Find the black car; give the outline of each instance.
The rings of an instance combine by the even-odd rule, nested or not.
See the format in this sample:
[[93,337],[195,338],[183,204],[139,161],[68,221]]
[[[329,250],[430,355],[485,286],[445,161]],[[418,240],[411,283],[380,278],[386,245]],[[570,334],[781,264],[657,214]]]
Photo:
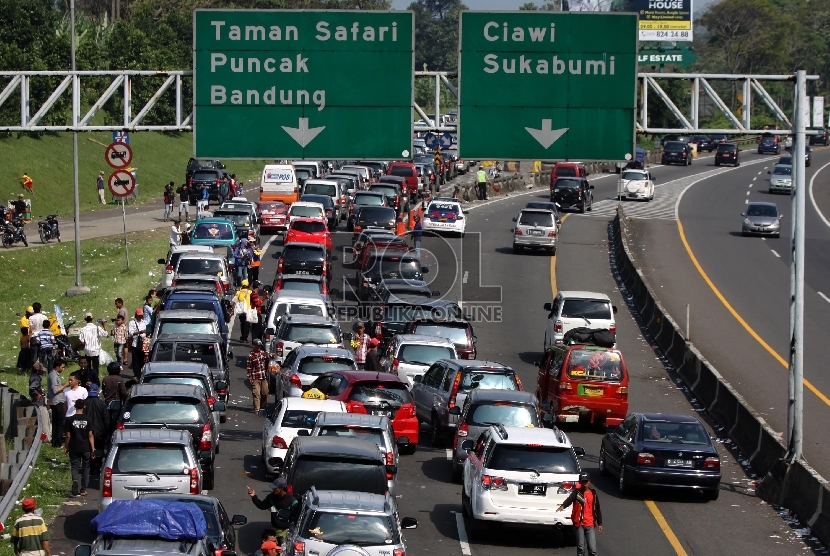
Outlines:
[[688,135],[668,135],[663,138],[662,143],[663,147],[669,142],[681,142],[686,144],[692,141],[692,137]]
[[428,268],[421,266],[420,260],[415,253],[405,253],[396,250],[387,252],[381,252],[374,254],[368,254],[369,258],[366,268],[357,270],[355,279],[357,287],[356,293],[359,300],[364,301],[370,300],[374,296],[375,288],[383,281],[389,279],[415,280],[421,281]]
[[666,165],[670,164],[691,165],[692,161],[692,152],[689,144],[679,141],[670,141],[665,143],[661,160],[661,164]]
[[709,136],[711,141],[717,145],[717,144],[724,143],[728,142],[728,136],[725,134],[712,134]]
[[347,219],[347,229],[353,232],[359,211],[363,206],[378,207],[386,207],[386,198],[384,194],[376,192],[358,190],[354,194],[349,205],[349,213]]
[[385,182],[377,182],[370,185],[370,191],[383,193],[386,197],[386,202],[388,206],[394,208],[398,214],[409,211],[409,195],[402,195],[402,188],[400,184]]
[[234,225],[238,238],[246,238],[259,243],[260,233],[259,235],[260,228],[257,216],[248,211],[227,209],[228,208],[219,208],[212,213],[215,218],[223,218],[232,222]]
[[558,227],[561,223],[561,215],[559,214],[558,205],[553,202],[528,202],[524,208],[529,209],[536,209],[549,210],[554,212],[555,220]]
[[131,388],[127,399],[122,406],[118,424],[118,429],[133,428],[164,428],[190,432],[194,452],[198,455],[203,476],[204,489],[210,490],[214,489],[215,457],[218,450],[219,433],[218,426],[211,415],[212,411],[224,412],[226,407],[223,401],[215,401],[212,408],[209,404],[204,389],[198,386],[188,385],[156,384],[138,384]]
[[368,228],[382,228],[390,231],[394,233],[396,228],[396,219],[397,217],[395,209],[390,207],[370,206],[360,206],[355,216],[353,229],[356,235],[362,230]]
[[770,135],[766,135],[761,138],[757,150],[757,154],[780,154],[780,142],[777,136]]
[[830,143],[830,134],[827,129],[823,128],[812,128],[810,129],[818,132],[818,135],[809,135],[809,145],[819,145],[828,146]]
[[428,284],[422,280],[410,280],[399,278],[398,279],[393,278],[383,280],[376,290],[378,301],[383,304],[394,302],[398,299],[407,296],[410,298],[415,297],[419,297],[426,300],[431,298],[440,296],[440,292],[431,290]]
[[721,478],[720,457],[707,431],[698,419],[690,416],[654,413],[632,413],[621,424],[607,431],[602,441],[599,458],[600,474],[617,476],[620,494],[628,494],[636,487],[676,488],[702,491],[707,498],[714,500],[718,498]]
[[716,149],[717,145],[710,137],[703,135],[696,135],[691,138],[690,143],[697,144],[697,151],[700,152],[706,151],[707,152],[711,152]]
[[191,192],[191,201],[194,202],[203,183],[208,189],[210,200],[218,200],[218,196],[219,186],[223,178],[227,177],[230,181],[230,174],[226,171],[222,169],[200,169],[194,171],[188,180],[188,184]]
[[207,159],[202,159],[190,158],[187,165],[185,182],[189,183],[193,173],[198,170],[203,169],[208,169],[225,170],[226,168],[224,164],[217,160]]
[[557,178],[553,186],[550,201],[557,204],[560,208],[571,208],[579,210],[580,213],[584,213],[587,209],[589,212],[592,208],[593,195],[591,191],[595,187],[590,185],[585,178],[569,177]]
[[311,202],[323,205],[326,215],[328,229],[332,230],[336,227],[337,221],[337,215],[335,212],[335,207],[331,197],[327,195],[309,194],[301,195],[300,202]]
[[[805,145],[805,166],[810,168],[811,164],[811,154],[812,150],[809,145]],[[786,152],[792,154],[793,146],[785,147]]]
[[734,166],[739,166],[740,162],[740,149],[735,143],[722,143],[717,146],[714,163],[716,167],[722,164],[730,164]]
[[381,346],[385,347],[394,335],[404,333],[410,322],[417,320],[456,319],[463,319],[464,315],[460,307],[454,302],[444,299],[432,299],[426,300],[416,295],[399,295],[382,306],[377,306],[377,311],[373,311],[371,320],[367,325],[367,333],[381,340]]
[[277,273],[288,274],[307,274],[319,276],[326,276],[327,282],[331,281],[331,274],[328,268],[328,254],[324,245],[314,243],[296,242],[285,246],[279,258]]

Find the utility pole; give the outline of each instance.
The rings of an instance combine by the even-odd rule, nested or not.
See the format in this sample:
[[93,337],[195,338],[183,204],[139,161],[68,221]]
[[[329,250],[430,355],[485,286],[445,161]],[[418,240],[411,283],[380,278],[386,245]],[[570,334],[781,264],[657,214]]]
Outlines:
[[787,460],[792,463],[802,458],[803,434],[803,352],[804,330],[804,261],[806,201],[805,155],[807,123],[804,116],[806,100],[806,71],[800,69],[796,74],[796,98],[794,114],[795,128],[795,138],[792,149],[794,181],[792,211],[793,230],[791,254],[790,343],[788,398],[788,449]]

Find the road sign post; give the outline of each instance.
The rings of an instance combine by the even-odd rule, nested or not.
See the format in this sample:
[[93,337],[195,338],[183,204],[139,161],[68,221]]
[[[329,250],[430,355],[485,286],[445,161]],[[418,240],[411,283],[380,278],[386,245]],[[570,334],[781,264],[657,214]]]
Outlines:
[[[412,150],[414,75],[414,16],[412,12],[252,10],[195,10],[194,15],[194,150],[196,157],[231,159],[273,159],[314,158],[327,159],[378,158],[395,159]],[[382,133],[358,133],[368,125],[378,125]]]
[[513,158],[518,159],[623,160],[626,154],[633,156],[635,137],[637,46],[637,15],[619,13],[482,12],[463,11],[461,15],[459,86],[459,157],[479,160]]
[[[128,269],[130,268],[127,235],[125,204],[125,200],[128,196],[132,195],[136,187],[136,183],[135,178],[130,171],[123,169],[117,169],[109,175],[108,184],[108,188],[113,197],[120,200],[122,207],[122,217],[124,238],[126,261],[126,265]],[[111,166],[113,165],[110,161],[110,148],[108,148],[106,157]],[[111,147],[121,143],[114,143]],[[130,159],[132,158],[132,154],[130,150]]]

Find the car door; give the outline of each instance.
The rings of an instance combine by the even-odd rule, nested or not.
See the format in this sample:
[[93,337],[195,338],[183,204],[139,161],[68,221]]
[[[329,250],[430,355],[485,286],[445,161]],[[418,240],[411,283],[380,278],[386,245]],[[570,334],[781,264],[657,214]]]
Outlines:
[[278,400],[273,407],[271,411],[263,422],[262,445],[262,454],[267,457],[266,445],[269,439],[275,434],[274,431],[275,423],[280,423],[280,415],[282,411],[283,402],[282,400]]
[[275,378],[276,383],[273,390],[278,399],[281,399],[285,397],[285,388],[289,381],[292,373],[297,356],[297,350],[292,350],[285,358],[280,368],[279,373],[271,373]]
[[471,506],[473,502],[472,499],[474,496],[473,485],[478,484],[483,467],[484,452],[489,438],[489,431],[486,430],[480,434],[473,449],[465,461],[463,476],[463,488],[470,498]]
[[420,383],[416,382],[413,386],[412,391],[413,397],[415,398],[416,414],[422,422],[430,422],[433,405],[433,397],[444,376],[446,369],[440,362],[435,362],[424,375]]
[[234,550],[236,546],[236,533],[235,528],[232,524],[223,506],[217,500],[218,510],[218,517],[220,522],[220,526],[223,533],[225,549]]
[[551,310],[549,314],[546,329],[546,334],[545,349],[554,343],[555,335],[555,324],[559,316],[560,308],[562,303],[561,298],[557,295],[553,301]]
[[637,420],[636,415],[629,415],[619,426],[611,437],[611,443],[610,450],[605,454],[611,467],[617,475],[621,474],[624,463],[625,455],[632,449],[636,439]]

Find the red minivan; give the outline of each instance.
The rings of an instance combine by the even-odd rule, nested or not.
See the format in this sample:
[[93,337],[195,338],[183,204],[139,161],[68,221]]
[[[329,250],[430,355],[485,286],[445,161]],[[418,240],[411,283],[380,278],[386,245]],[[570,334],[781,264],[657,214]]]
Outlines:
[[573,344],[568,346],[556,346],[547,351],[538,371],[536,397],[539,405],[545,413],[550,413],[555,422],[577,423],[582,422],[604,422],[609,426],[616,426],[625,419],[628,409],[628,392],[629,378],[622,353],[617,349],[581,344]]
[[573,177],[582,178],[587,177],[588,174],[583,163],[575,162],[558,162],[554,164],[551,172],[550,183],[551,192],[557,178],[564,177]]
[[397,176],[405,178],[408,190],[411,197],[417,196],[419,187],[419,179],[417,169],[413,163],[405,162],[393,162],[388,166],[387,175]]

